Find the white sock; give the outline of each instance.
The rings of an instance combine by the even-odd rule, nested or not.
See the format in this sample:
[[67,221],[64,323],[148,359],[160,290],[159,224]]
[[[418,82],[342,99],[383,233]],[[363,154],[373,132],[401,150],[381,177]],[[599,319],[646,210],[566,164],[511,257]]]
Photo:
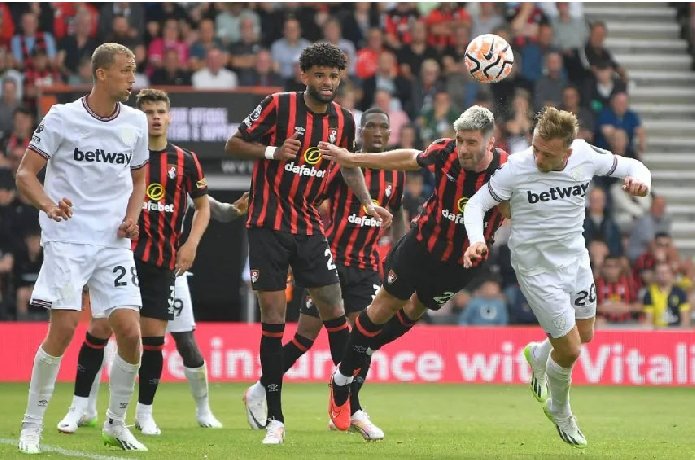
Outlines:
[[196,410],[197,414],[210,413],[209,401],[207,371],[206,364],[204,363],[200,368],[190,368],[184,367],[184,374],[188,380],[192,395],[196,403]]
[[136,406],[135,416],[137,420],[143,417],[152,417],[153,407],[153,405],[146,405],[139,402],[138,402]]
[[75,413],[82,415],[86,409],[88,405],[89,398],[81,397],[73,394],[73,399],[70,407],[75,409]]
[[347,385],[351,384],[355,377],[351,376],[345,376],[340,373],[339,369],[336,368],[336,369],[333,375],[333,379],[336,385],[341,386]]
[[553,413],[559,416],[564,417],[571,415],[569,392],[571,381],[572,368],[564,368],[557,364],[550,355],[547,360],[546,369],[547,380],[550,391],[550,408]]
[[128,405],[134,392],[135,380],[140,364],[131,364],[122,359],[117,353],[112,366],[109,385],[110,389],[110,394],[109,407],[106,414],[107,418],[123,423]]
[[546,363],[551,352],[553,348],[550,340],[546,338],[543,342],[533,348],[533,353],[535,360],[539,363]]
[[103,368],[103,363],[102,366],[99,370],[96,375],[93,383],[91,387],[89,396],[87,406],[84,412],[90,417],[98,415],[97,406],[97,402]]
[[258,380],[251,388],[251,392],[255,395],[253,396],[261,397],[265,398],[266,390],[264,385]]
[[47,354],[40,345],[35,355],[31,379],[29,387],[29,391],[27,407],[24,417],[23,422],[42,424],[45,412],[54,390],[56,378],[59,370],[62,357],[55,357]]

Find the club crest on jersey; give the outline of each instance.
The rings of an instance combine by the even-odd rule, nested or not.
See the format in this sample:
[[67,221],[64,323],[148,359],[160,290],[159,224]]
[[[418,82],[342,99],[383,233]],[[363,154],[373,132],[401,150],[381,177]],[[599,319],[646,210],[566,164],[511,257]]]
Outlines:
[[387,277],[387,282],[388,284],[392,284],[397,280],[397,276],[395,272],[391,269],[392,270],[389,270]]
[[297,127],[297,125],[294,129],[296,135],[297,134],[299,136],[304,136],[305,134],[305,128],[303,127]]
[[253,270],[250,270],[250,278],[252,282],[252,283],[256,283],[259,277],[259,270],[255,269],[251,269]]
[[137,137],[137,132],[135,128],[131,126],[127,125],[121,127],[119,131],[119,137],[124,143],[129,145],[134,143]]
[[387,185],[385,189],[385,197],[388,198],[390,197],[393,191],[393,188],[391,183],[387,183]]
[[168,165],[167,177],[168,176],[171,180],[175,179],[176,175],[176,166],[174,165]]
[[337,139],[337,129],[335,128],[330,128],[329,131],[329,135],[328,140],[329,138],[329,143],[334,144],[336,144],[335,143]]

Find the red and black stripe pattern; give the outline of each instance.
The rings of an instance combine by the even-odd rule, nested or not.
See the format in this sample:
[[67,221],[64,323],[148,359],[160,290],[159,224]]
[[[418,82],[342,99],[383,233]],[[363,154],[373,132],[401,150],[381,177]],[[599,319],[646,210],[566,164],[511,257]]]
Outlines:
[[150,151],[149,162],[146,166],[146,193],[142,212],[139,221],[140,232],[138,240],[134,240],[132,246],[135,256],[144,262],[173,270],[184,216],[187,208],[187,194],[194,199],[208,194],[207,183],[199,160],[194,153],[169,143],[163,151]]
[[[463,264],[463,255],[469,244],[463,220],[463,212],[467,202],[489,179],[498,168],[507,161],[507,153],[499,149],[493,150],[493,158],[487,169],[478,173],[462,169],[458,160],[455,139],[441,139],[434,142],[417,157],[418,164],[431,169],[435,176],[435,187],[432,194],[424,205],[423,210],[417,220],[416,239],[424,245],[429,253],[441,261]],[[488,244],[492,243],[494,235],[504,219],[495,206],[485,214],[485,239]]]
[[[379,270],[379,254],[377,250],[377,245],[381,231],[381,226],[377,221],[366,214],[363,207],[356,196],[343,180],[339,168],[335,168],[330,175],[329,182],[326,192],[327,197],[330,201],[331,219],[326,233],[336,263],[361,269]],[[364,176],[367,187],[373,200],[383,207],[387,207],[393,212],[399,211],[401,207],[405,180],[405,173],[401,171],[392,171],[364,169]]]
[[[597,302],[600,309],[602,304],[608,301],[630,304],[636,302],[637,298],[637,290],[631,277],[627,276],[622,276],[615,282],[609,282],[602,277],[596,278],[596,286]],[[631,320],[633,315],[629,312],[615,313],[602,312],[598,314],[612,322],[622,322]]]
[[263,227],[294,234],[311,235],[324,233],[316,205],[332,164],[321,157],[317,147],[320,141],[329,142],[342,147],[352,148],[354,143],[355,125],[351,113],[334,102],[330,104],[326,113],[314,113],[306,106],[302,92],[274,93],[265,98],[257,108],[240,124],[239,133],[244,140],[279,147],[287,139],[298,133],[298,139],[302,141],[302,146],[295,161],[281,161],[260,159],[255,162],[252,179],[247,227]]

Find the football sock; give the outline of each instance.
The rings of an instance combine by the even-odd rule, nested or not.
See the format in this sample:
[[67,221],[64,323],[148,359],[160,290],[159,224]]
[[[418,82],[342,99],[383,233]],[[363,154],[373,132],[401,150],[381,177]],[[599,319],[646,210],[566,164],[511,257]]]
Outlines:
[[339,364],[347,344],[350,332],[345,315],[340,316],[340,317],[324,321],[323,322],[325,328],[328,334],[328,338],[329,342],[332,359],[335,365]]
[[106,414],[107,418],[118,422],[123,423],[128,405],[134,391],[135,379],[140,364],[131,364],[127,362],[118,354],[116,354],[111,369],[109,386],[110,392],[109,407]]
[[377,350],[400,337],[412,329],[413,326],[417,323],[418,319],[412,319],[408,317],[402,309],[401,309],[386,323],[381,333],[375,337],[370,346],[373,350]]
[[151,405],[153,401],[161,376],[163,365],[163,356],[162,351],[164,344],[164,337],[142,337],[143,350],[141,363],[139,371],[139,395],[138,402],[144,405]]
[[93,336],[87,332],[84,342],[83,342],[78,355],[78,364],[74,387],[74,395],[83,398],[89,397],[91,389],[97,374],[101,368],[104,356],[104,349],[109,339],[103,339]]
[[547,381],[549,386],[551,402],[550,403],[550,408],[554,414],[563,417],[569,416],[571,412],[569,401],[570,400],[569,393],[572,368],[566,368],[562,367],[553,360],[552,356],[549,355],[546,366]]
[[40,345],[35,355],[31,379],[29,387],[28,403],[24,417],[23,422],[41,424],[47,407],[53,393],[55,385],[55,381],[59,370],[62,357],[55,357],[47,354]]
[[546,338],[541,344],[533,348],[533,352],[535,360],[540,363],[544,363],[547,362],[549,355],[553,348],[550,340]]
[[366,379],[367,375],[371,362],[371,355],[368,354],[365,359],[365,361],[358,374],[350,385],[350,401],[351,415],[358,411],[362,409],[359,399],[359,393]]
[[268,420],[277,420],[284,423],[284,417],[282,412],[281,399],[281,395],[284,365],[283,360],[282,338],[284,330],[284,324],[274,324],[262,323],[262,334],[260,346],[260,353],[262,373],[261,382],[266,387],[266,399],[268,410]]
[[291,341],[287,342],[282,348],[284,373],[288,371],[301,356],[313,346],[314,341],[298,334],[295,334]]
[[202,414],[210,412],[209,404],[208,383],[206,364],[204,363],[200,368],[192,368],[184,367],[184,373],[189,383],[192,395],[196,403],[196,408],[197,414]]

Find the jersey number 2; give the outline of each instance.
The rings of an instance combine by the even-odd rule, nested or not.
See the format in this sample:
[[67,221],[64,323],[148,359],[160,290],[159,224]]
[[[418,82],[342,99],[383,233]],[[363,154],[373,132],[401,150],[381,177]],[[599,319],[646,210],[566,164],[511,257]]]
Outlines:
[[[114,287],[119,287],[127,285],[127,281],[123,280],[127,273],[127,269],[121,265],[113,267],[113,273],[117,276],[114,280]],[[137,287],[139,285],[137,276],[137,272],[135,267],[130,267],[131,276],[130,277],[131,283]]]
[[588,292],[586,291],[581,291],[577,294],[577,298],[575,300],[575,306],[582,307],[586,305],[587,296],[590,304],[596,301],[596,293],[595,284],[592,284]]

